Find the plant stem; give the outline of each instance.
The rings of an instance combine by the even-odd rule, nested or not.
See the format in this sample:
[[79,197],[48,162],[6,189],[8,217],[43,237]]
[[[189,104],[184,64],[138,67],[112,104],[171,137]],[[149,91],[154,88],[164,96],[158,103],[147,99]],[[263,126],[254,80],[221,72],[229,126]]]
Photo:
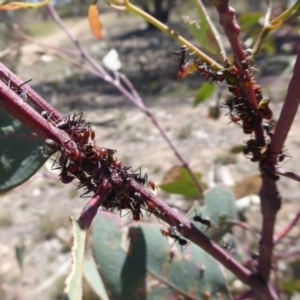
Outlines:
[[300,46],[299,46],[292,77],[289,84],[286,97],[284,101],[282,109],[279,117],[277,123],[270,146],[271,159],[270,160],[271,163],[276,163],[277,156],[282,152],[283,146],[292,125],[298,109],[299,108],[300,96]]
[[245,223],[241,221],[228,220],[227,222],[225,219],[224,223],[227,224],[229,224],[240,227],[241,228],[248,231],[252,234],[255,239],[260,239],[260,235],[256,230],[246,223]]
[[[293,6],[285,11],[277,17],[270,21],[266,22],[264,26],[259,34],[258,38],[257,38],[254,46],[253,47],[253,56],[255,56],[259,51],[266,37],[271,31],[280,27],[285,23],[286,23],[299,16],[300,12],[299,7],[300,9],[300,3],[298,0]],[[292,13],[295,12],[294,14]]]
[[246,61],[246,55],[242,45],[239,39],[240,28],[237,22],[235,15],[235,10],[231,7],[228,6],[228,1],[220,0],[212,0],[211,2],[214,4],[218,12],[220,20],[220,23],[223,27],[226,35],[230,43],[234,58],[234,63],[238,69],[240,73],[240,81],[239,83],[243,91],[247,101],[253,110],[256,117],[256,123],[254,127],[255,135],[259,145],[265,145],[265,140],[263,130],[261,124],[261,120],[259,112],[256,98],[254,90],[252,84],[246,84],[252,82],[252,73],[250,69],[245,70],[242,66],[242,61]]
[[93,197],[85,204],[78,220],[79,226],[80,224],[81,229],[87,229],[91,226],[92,221],[97,213],[98,209],[111,191],[113,187],[109,184],[108,180],[104,180],[99,186]]
[[209,25],[216,41],[218,45],[220,52],[222,58],[224,62],[226,61],[227,57],[225,48],[222,41],[222,37],[221,35],[212,21],[207,11],[205,6],[202,1],[203,0],[196,0],[196,2],[199,6],[205,17],[207,22]]
[[300,182],[300,175],[296,173],[289,171],[281,167],[277,166],[275,166],[275,170],[276,174],[278,174],[294,180]]
[[[181,163],[183,167],[187,170],[201,194],[204,192],[205,188],[198,179],[194,173],[189,166],[188,162],[180,152],[176,145],[172,142],[163,128],[154,116],[145,105],[139,94],[125,74],[119,73],[115,71],[117,78],[113,79],[100,64],[97,63],[87,52],[81,44],[69,31],[60,18],[55,10],[52,6],[48,6],[48,10],[51,15],[57,23],[67,35],[79,50],[83,58],[92,65],[96,72],[91,72],[93,74],[110,83],[117,89],[133,104],[147,116],[149,117],[152,122],[159,131],[161,135],[167,143]],[[129,91],[122,85],[118,77],[122,79],[125,83]],[[72,62],[77,66],[82,67],[82,65]]]
[[[36,107],[40,109],[40,111],[46,111],[50,113],[53,120],[59,120],[63,118],[63,116],[58,112],[46,101],[29,86],[26,86],[26,94],[32,104]],[[19,78],[13,73],[4,65],[0,62],[0,74],[1,78],[6,78],[7,80],[9,79],[12,85],[17,86],[21,85],[24,81]]]
[[[186,237],[209,253],[238,277],[241,281],[250,286],[264,299],[277,299],[271,297],[272,293],[271,287],[260,281],[258,277],[244,267],[230,256],[227,252],[212,241],[204,234],[197,229],[191,222],[174,211],[170,207],[142,185],[137,182],[132,178],[126,187],[126,191],[131,194],[136,192],[140,193],[142,198],[152,202],[157,209],[153,213],[159,218],[166,222],[171,226],[177,226],[181,234]],[[42,138],[50,138],[59,141],[65,137],[63,132],[59,130],[42,117],[30,106],[25,102],[12,90],[4,82],[0,81],[0,106],[31,129]],[[107,179],[102,180],[94,197],[89,200],[85,206],[79,220],[83,228],[87,229],[90,225],[94,217],[97,212],[98,208],[111,190],[111,186]],[[66,146],[74,143],[68,135],[69,141]]]
[[210,57],[200,50],[187,40],[173,30],[150,15],[137,7],[128,1],[126,1],[125,6],[126,10],[127,10],[136,14],[140,16],[163,32],[164,32],[170,36],[174,39],[179,43],[188,47],[191,52],[192,52],[202,60],[212,66],[213,66],[214,69],[218,70],[222,70],[223,66],[220,65]]

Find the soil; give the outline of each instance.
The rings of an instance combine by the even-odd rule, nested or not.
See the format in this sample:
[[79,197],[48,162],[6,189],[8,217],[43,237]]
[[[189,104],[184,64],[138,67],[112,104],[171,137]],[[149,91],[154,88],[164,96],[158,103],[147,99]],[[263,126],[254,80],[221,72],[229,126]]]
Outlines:
[[[90,32],[86,18],[66,21],[68,28],[80,41],[90,54],[98,61],[113,47],[118,51],[123,66],[121,71],[125,73],[133,83],[142,98],[181,153],[188,161],[193,170],[203,174],[205,183],[209,184],[209,176],[217,166],[224,165],[228,172],[224,180],[238,182],[251,175],[252,186],[243,182],[235,186],[235,192],[238,198],[258,193],[260,179],[257,164],[251,162],[241,154],[231,155],[229,150],[234,146],[240,145],[250,137],[243,134],[241,128],[229,122],[225,109],[221,110],[221,117],[217,120],[208,117],[208,112],[211,106],[216,106],[217,94],[194,108],[193,103],[196,89],[203,83],[198,75],[182,80],[176,78],[177,66],[170,53],[180,47],[168,37],[156,31],[146,31],[144,22],[138,18],[109,11],[102,15],[104,40],[97,41]],[[50,171],[52,162],[50,160],[31,180],[0,197],[0,280],[14,290],[21,299],[56,299],[61,291],[61,283],[68,270],[70,256],[71,234],[68,216],[78,217],[85,201],[73,184],[64,185],[57,180],[57,174]],[[180,163],[166,142],[149,119],[109,84],[82,71],[57,58],[52,52],[30,43],[22,46],[22,55],[16,73],[23,79],[33,78],[33,87],[58,110],[63,113],[83,111],[85,119],[99,125],[95,125],[97,144],[116,149],[119,157],[125,164],[136,169],[142,166],[142,172],[148,174],[151,180],[159,184],[168,170]],[[278,228],[284,225],[295,213],[299,205],[299,183],[281,177],[278,184],[283,196],[283,205],[278,217]],[[275,120],[279,115],[289,78],[285,77],[272,76],[261,78],[257,74],[257,80],[263,84],[265,93],[272,101],[271,105]],[[298,132],[300,125],[300,119],[297,115],[285,146],[288,155],[293,156],[284,162],[284,168],[296,173],[300,154]],[[74,48],[60,29],[51,34],[34,40],[58,47]],[[180,196],[170,195],[160,191],[160,196],[165,200],[174,204],[187,207],[191,204],[191,199],[187,200]],[[250,223],[259,228],[261,220],[258,205],[253,205],[248,208],[247,216]],[[14,250],[23,245],[26,249],[23,272],[19,269]],[[10,299],[6,293],[0,291],[0,299]],[[220,85],[223,92],[222,101],[226,95]]]

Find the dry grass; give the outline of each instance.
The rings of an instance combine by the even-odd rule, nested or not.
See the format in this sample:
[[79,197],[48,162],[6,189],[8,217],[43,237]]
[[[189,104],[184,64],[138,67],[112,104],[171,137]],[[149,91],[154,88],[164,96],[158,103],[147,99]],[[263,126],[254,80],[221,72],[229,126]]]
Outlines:
[[13,217],[12,212],[10,208],[4,208],[0,210],[0,227],[8,227],[12,225],[13,223]]
[[69,212],[61,205],[62,206],[49,207],[46,215],[40,218],[40,220],[37,225],[40,234],[42,238],[49,239],[57,236],[57,233],[58,229],[63,228],[69,228]]

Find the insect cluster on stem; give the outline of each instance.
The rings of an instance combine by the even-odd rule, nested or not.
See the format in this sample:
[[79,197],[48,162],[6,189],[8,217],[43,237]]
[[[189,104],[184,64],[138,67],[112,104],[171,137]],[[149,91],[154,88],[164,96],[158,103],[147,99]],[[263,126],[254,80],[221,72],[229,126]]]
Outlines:
[[18,95],[23,101],[27,101],[27,96],[26,91],[21,87],[23,86],[33,80],[31,79],[30,79],[24,82],[18,86],[13,86],[9,77],[8,80],[1,78],[1,82],[2,81]]
[[129,167],[125,166],[119,159],[115,157],[116,150],[97,146],[95,139],[96,135],[90,124],[82,118],[82,113],[75,113],[69,114],[60,120],[53,120],[50,113],[43,111],[42,116],[48,120],[49,124],[63,131],[69,135],[70,139],[76,143],[79,150],[70,152],[63,143],[59,144],[50,139],[46,139],[45,144],[51,151],[49,156],[56,154],[52,168],[61,170],[59,176],[62,182],[66,184],[71,182],[77,178],[77,189],[84,189],[84,193],[80,197],[86,196],[90,193],[94,193],[102,182],[108,179],[112,187],[112,191],[108,194],[102,205],[103,208],[112,211],[116,209],[121,212],[125,209],[130,211],[133,220],[139,221],[143,216],[142,209],[149,213],[159,213],[159,210],[153,202],[149,199],[144,197],[139,193],[128,188],[132,179],[140,184],[146,185],[151,189],[156,189],[154,182],[148,180],[147,173],[142,177],[140,168],[134,171]]
[[[141,169],[134,170],[130,167],[125,166],[115,155],[116,150],[104,147],[99,147],[95,141],[96,135],[90,123],[83,120],[83,112],[75,113],[70,113],[63,117],[59,118],[56,113],[51,113],[47,111],[41,111],[41,116],[48,121],[49,126],[53,126],[57,130],[62,132],[66,139],[60,141],[61,137],[56,140],[48,138],[45,141],[48,150],[44,150],[44,155],[50,158],[54,161],[52,169],[60,170],[59,176],[62,183],[67,184],[76,180],[77,189],[83,189],[83,193],[80,197],[88,196],[91,192],[93,195],[104,182],[109,183],[110,190],[102,203],[102,208],[112,211],[116,209],[122,214],[123,209],[129,211],[133,220],[138,221],[143,217],[143,210],[148,214],[163,215],[162,211],[152,199],[152,192],[142,194],[137,191],[135,182],[141,185],[145,185],[151,190],[155,191],[157,188],[154,182],[148,179],[148,175],[141,176]],[[18,86],[13,86],[10,80],[0,79],[19,96],[22,101],[27,101],[27,96],[26,91],[21,87],[30,81],[27,81]],[[182,242],[178,238],[177,242]]]
[[[188,59],[188,50],[186,46],[182,46],[179,50],[172,53],[178,56],[175,60],[179,64],[177,76],[182,79],[191,73],[198,72],[208,81],[220,83],[225,82],[225,85],[231,94],[221,105],[228,109],[228,115],[231,122],[236,124],[242,128],[245,134],[252,134],[257,126],[261,126],[266,134],[265,143],[259,142],[253,138],[245,142],[245,146],[243,152],[254,162],[258,162],[268,157],[270,154],[269,146],[272,138],[271,127],[266,123],[262,123],[262,119],[271,120],[273,116],[272,111],[269,106],[269,100],[263,97],[261,87],[256,83],[251,71],[254,62],[251,49],[244,50],[246,59],[240,63],[240,68],[238,68],[227,60],[222,70],[216,70],[213,65],[210,65],[197,57]],[[255,107],[247,101],[242,85],[248,87],[252,87],[256,98],[257,105]],[[282,150],[279,154],[279,162],[285,157]]]

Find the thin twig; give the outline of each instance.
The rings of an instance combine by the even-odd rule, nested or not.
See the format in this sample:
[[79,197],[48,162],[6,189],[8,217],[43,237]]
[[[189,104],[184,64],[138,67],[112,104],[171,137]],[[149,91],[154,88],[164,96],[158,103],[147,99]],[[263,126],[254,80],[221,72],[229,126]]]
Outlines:
[[52,50],[55,52],[61,52],[66,54],[67,55],[77,56],[77,57],[81,55],[79,51],[76,51],[64,48],[58,47],[56,47],[50,44],[35,40],[35,39],[22,32],[17,24],[15,24],[14,23],[13,28],[19,36],[23,40],[47,49],[47,51]]
[[131,3],[130,1],[125,1],[124,7],[129,11],[134,13],[140,16],[163,32],[170,36],[178,42],[183,45],[186,45],[190,50],[192,52],[202,60],[206,62],[217,70],[222,70],[223,66],[219,64],[210,57],[203,52],[194,45],[187,40],[172,29],[167,26],[159,21],[154,17],[144,11]]
[[297,247],[297,248],[280,253],[276,253],[274,256],[277,258],[275,259],[283,259],[292,258],[294,256],[298,257],[300,254],[300,247]]
[[108,181],[104,180],[99,186],[95,194],[94,195],[84,206],[80,216],[78,220],[78,222],[82,229],[88,229],[97,212],[99,207],[101,206],[107,195],[108,195],[112,188]]
[[16,300],[22,300],[22,298],[19,294],[19,293],[16,292],[15,289],[14,289],[8,285],[2,282],[0,282],[0,289],[4,291],[5,293],[11,297]]
[[253,290],[250,290],[240,295],[236,296],[234,296],[236,297],[232,299],[235,300],[245,300],[253,298],[254,295]]
[[188,162],[168,136],[166,132],[151,112],[146,107],[144,103],[136,90],[130,81],[125,74],[120,73],[120,76],[127,86],[129,88],[130,92],[122,85],[120,81],[114,79],[106,72],[104,68],[93,59],[86,51],[79,41],[71,34],[62,21],[53,7],[49,5],[48,10],[51,15],[57,23],[67,35],[79,50],[83,58],[90,63],[97,72],[97,76],[110,83],[115,87],[129,100],[138,108],[147,115],[155,126],[159,131],[162,136],[172,149],[184,168],[186,169],[195,183],[200,192],[203,193],[205,189],[189,166]]
[[294,180],[300,182],[300,175],[296,173],[289,171],[279,166],[275,166],[275,170],[276,174],[278,174]]
[[[60,130],[53,126],[37,112],[34,108],[29,105],[22,99],[9,87],[2,81],[0,79],[0,92],[1,96],[0,101],[0,107],[2,108],[13,117],[17,119],[34,132],[39,138],[46,139],[51,139],[59,145],[64,145],[65,150],[69,153],[73,153],[76,151],[80,153],[82,150],[78,148],[76,143],[70,140],[70,137],[64,132]],[[3,66],[0,62],[0,74],[3,74]],[[40,96],[32,101],[36,103],[40,97]],[[15,75],[10,78],[14,79],[18,77]],[[50,107],[50,110],[52,111],[55,109]]]
[[287,224],[284,228],[274,235],[274,244],[276,244],[280,242],[293,228],[299,220],[300,216],[300,209],[299,207],[298,211],[291,221]]
[[260,239],[261,237],[259,233],[253,228],[246,223],[245,222],[230,220],[225,220],[224,223],[225,223],[240,227],[241,228],[248,231],[253,235],[255,239]]
[[300,46],[299,46],[292,77],[289,84],[286,97],[283,103],[283,106],[279,117],[276,126],[271,142],[270,147],[271,158],[269,162],[276,163],[277,156],[282,150],[288,134],[293,123],[298,110],[300,99],[299,94],[300,96]]
[[212,21],[206,9],[205,5],[203,5],[202,0],[196,0],[205,17],[208,24],[209,25],[212,32],[220,50],[220,53],[223,60],[225,62],[227,58],[226,51],[224,45],[222,41],[222,37],[221,35]]
[[[60,120],[63,116],[57,111],[46,101],[38,94],[28,85],[27,87],[26,85],[26,94],[28,98],[32,103],[36,107],[40,109],[40,111],[46,111],[50,113],[53,120]],[[15,86],[19,86],[24,83],[24,80],[22,80],[8,69],[7,67],[0,62],[0,74],[1,78],[5,78],[10,80],[11,85]]]

